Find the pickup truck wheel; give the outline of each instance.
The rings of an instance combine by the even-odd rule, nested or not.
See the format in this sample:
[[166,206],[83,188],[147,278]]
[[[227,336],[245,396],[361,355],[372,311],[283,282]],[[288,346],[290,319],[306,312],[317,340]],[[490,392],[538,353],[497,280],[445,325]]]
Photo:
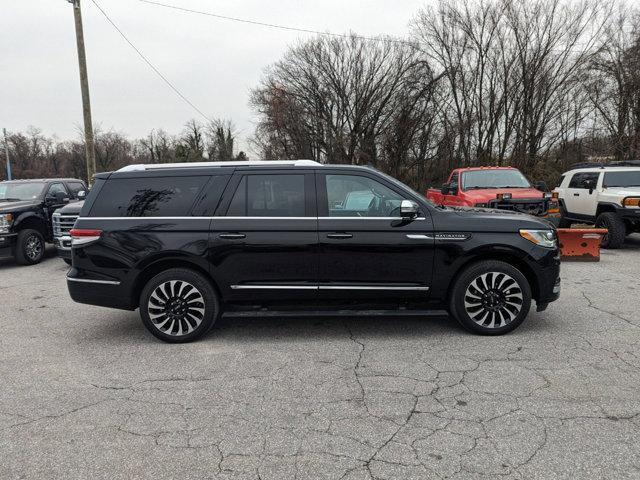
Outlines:
[[150,280],[143,289],[140,299],[140,313],[145,327],[156,337],[166,342],[173,343],[182,343],[192,341],[206,334],[210,329],[219,315],[220,310],[218,297],[210,282],[202,275],[192,270],[176,268],[167,270],[157,275]]
[[473,264],[461,273],[454,285],[450,301],[450,312],[463,327],[475,333],[486,335],[498,335],[507,333],[515,329],[525,320],[531,305],[531,288],[525,276],[516,268],[505,262],[494,260],[490,260]]
[[44,255],[45,249],[45,241],[43,235],[38,231],[34,229],[24,229],[18,233],[16,244],[15,257],[17,263],[21,265],[31,265],[40,263]]
[[601,214],[597,217],[595,226],[598,228],[605,228],[609,231],[604,236],[601,243],[601,247],[607,249],[616,249],[621,247],[624,243],[626,235],[626,227],[624,223],[615,213],[610,212],[606,212]]

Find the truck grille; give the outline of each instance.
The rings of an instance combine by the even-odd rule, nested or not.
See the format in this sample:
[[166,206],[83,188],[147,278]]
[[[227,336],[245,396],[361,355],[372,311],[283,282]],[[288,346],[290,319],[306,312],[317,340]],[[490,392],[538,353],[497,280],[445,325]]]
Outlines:
[[53,214],[53,231],[54,237],[68,236],[70,231],[73,227],[78,216],[79,215],[67,215]]
[[547,206],[545,201],[539,201],[514,200],[510,201],[504,201],[502,202],[498,201],[490,202],[489,207],[504,210],[508,210],[536,216],[544,216],[547,212]]

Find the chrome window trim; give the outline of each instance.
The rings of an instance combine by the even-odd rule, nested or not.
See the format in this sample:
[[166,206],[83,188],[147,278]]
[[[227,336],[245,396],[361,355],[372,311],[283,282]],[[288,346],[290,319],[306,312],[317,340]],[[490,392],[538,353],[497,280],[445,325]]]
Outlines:
[[121,282],[119,281],[102,280],[86,279],[67,277],[67,280],[72,282],[85,283],[97,284],[114,285],[120,285]]
[[[195,219],[193,220],[214,219],[245,220],[249,219],[278,220],[389,220],[399,221],[404,220],[400,217],[317,217],[313,216],[301,217],[287,217],[265,216],[190,216],[156,217],[152,216],[138,217],[102,217],[80,216],[77,218],[84,220],[172,220]],[[427,219],[424,217],[418,217],[411,220],[414,221],[418,220],[421,221]]]

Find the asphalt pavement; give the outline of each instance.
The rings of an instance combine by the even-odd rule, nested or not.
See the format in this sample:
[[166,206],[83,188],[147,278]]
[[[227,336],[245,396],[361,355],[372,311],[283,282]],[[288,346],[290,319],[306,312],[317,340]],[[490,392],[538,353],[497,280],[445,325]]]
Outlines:
[[640,478],[640,236],[634,236],[623,250],[603,252],[601,263],[564,263],[562,267],[562,297],[543,313],[532,312],[519,330],[499,338],[478,337],[464,332],[449,318],[222,319],[204,340],[186,345],[163,344],[145,331],[137,313],[74,304],[68,296],[64,279],[67,267],[51,250],[42,265],[21,268],[9,260],[0,260],[0,479],[13,479],[317,479],[615,479]]

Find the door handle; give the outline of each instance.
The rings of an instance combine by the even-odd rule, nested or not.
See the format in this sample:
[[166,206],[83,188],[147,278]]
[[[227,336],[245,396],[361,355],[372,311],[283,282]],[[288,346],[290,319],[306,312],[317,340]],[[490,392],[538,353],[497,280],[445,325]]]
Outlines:
[[575,193],[572,195],[576,196],[580,196],[580,194],[579,193]]
[[327,238],[334,239],[349,239],[353,237],[353,235],[348,233],[329,233],[331,234],[327,234]]
[[229,240],[236,239],[242,239],[246,238],[246,235],[241,233],[226,233],[218,235],[218,238],[223,239],[231,239]]

